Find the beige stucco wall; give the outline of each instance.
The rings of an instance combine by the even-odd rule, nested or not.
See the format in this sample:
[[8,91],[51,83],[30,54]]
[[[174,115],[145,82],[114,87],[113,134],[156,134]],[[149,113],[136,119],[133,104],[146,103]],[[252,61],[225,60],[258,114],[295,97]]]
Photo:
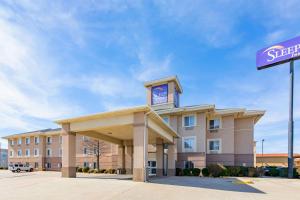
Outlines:
[[213,132],[207,131],[207,140],[212,139],[221,139],[221,153],[224,154],[234,154],[234,117],[233,115],[231,116],[225,116],[221,117],[221,127],[217,132]]
[[234,130],[235,138],[234,146],[235,148],[235,154],[254,154],[254,142],[253,144],[254,138],[254,119],[252,118],[245,118],[241,119],[235,119],[235,132]]

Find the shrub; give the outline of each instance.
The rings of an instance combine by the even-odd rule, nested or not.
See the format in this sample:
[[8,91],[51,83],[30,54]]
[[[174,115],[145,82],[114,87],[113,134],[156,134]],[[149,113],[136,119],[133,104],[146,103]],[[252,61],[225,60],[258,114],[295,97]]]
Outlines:
[[207,166],[210,175],[212,175],[214,177],[220,177],[225,169],[225,167],[223,165],[219,164],[210,164],[212,165],[208,165],[208,168]]
[[234,166],[228,166],[226,167],[227,171],[227,175],[230,176],[239,176],[241,169],[240,171],[240,167]]
[[100,173],[100,170],[96,169],[94,169],[93,173]]
[[270,176],[276,177],[279,176],[279,170],[275,167],[271,167],[269,170]]
[[89,168],[88,173],[94,173],[94,169],[90,169]]
[[106,171],[108,172],[107,173],[111,174],[115,174],[116,172],[116,170],[114,169],[110,169]]
[[180,168],[176,168],[176,176],[183,176],[183,170]]
[[191,176],[191,169],[185,168],[187,169],[183,169],[183,175],[186,176]]
[[83,169],[80,167],[78,167],[77,170],[77,172],[83,172]]
[[202,171],[198,168],[193,168],[191,171],[193,176],[199,176],[201,172]]
[[105,173],[106,171],[106,169],[100,169],[100,173]]
[[241,166],[239,167],[240,169],[238,176],[243,177],[248,176],[248,167]]
[[89,167],[84,167],[82,170],[82,172],[86,173],[89,172]]
[[[278,168],[279,174],[279,176],[282,177],[288,177],[288,168],[280,168],[279,170]],[[294,178],[298,178],[299,176],[299,175],[296,168],[294,168],[293,175],[294,173]]]
[[258,168],[250,167],[248,169],[248,177],[258,177],[259,176],[259,172]]
[[208,168],[203,168],[202,171],[202,176],[207,177],[209,176],[209,173]]

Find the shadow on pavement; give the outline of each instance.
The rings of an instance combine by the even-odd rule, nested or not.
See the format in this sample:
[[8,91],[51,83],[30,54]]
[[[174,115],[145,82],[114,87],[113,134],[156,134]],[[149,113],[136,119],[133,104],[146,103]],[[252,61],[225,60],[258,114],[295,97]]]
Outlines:
[[148,181],[151,183],[168,185],[181,186],[199,188],[228,191],[238,192],[253,193],[257,193],[264,194],[266,193],[262,191],[255,188],[248,184],[240,184],[236,183],[241,181],[237,178],[216,178],[194,177],[180,177],[174,176],[174,177],[152,178]]

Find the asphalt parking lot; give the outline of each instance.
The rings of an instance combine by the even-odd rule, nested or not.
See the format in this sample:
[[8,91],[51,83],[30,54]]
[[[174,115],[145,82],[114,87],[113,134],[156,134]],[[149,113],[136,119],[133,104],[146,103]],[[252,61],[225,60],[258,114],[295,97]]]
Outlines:
[[141,199],[145,200],[170,199],[194,199],[209,200],[220,199],[224,200],[229,199],[233,200],[248,199],[281,200],[283,199],[296,200],[300,200],[300,179],[294,180],[275,178],[211,178],[189,177],[179,177],[157,178],[151,179],[149,183],[140,183],[131,181],[129,176],[124,176],[92,174],[78,174],[78,178],[61,178],[59,172],[43,172],[21,173],[13,173],[2,170],[0,173],[0,189],[1,199],[25,200],[38,199],[48,200],[49,199],[79,200],[86,199]]

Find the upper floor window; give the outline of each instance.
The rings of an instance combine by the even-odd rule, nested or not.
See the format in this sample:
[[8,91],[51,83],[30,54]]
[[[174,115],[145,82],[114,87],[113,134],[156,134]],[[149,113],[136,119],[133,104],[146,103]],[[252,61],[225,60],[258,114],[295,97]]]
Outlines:
[[86,155],[87,155],[87,148],[84,148],[83,150],[83,154]]
[[49,158],[52,154],[52,150],[49,148],[48,148],[46,153],[48,154],[46,154]]
[[183,152],[195,152],[196,150],[196,136],[192,136],[188,137],[184,137],[182,138],[183,144],[182,143],[183,147]]
[[208,141],[208,149],[209,153],[220,153],[221,151],[221,139],[211,139],[209,140]]
[[37,136],[35,137],[34,138],[34,142],[35,144],[39,144],[39,137]]
[[183,126],[186,127],[192,127],[196,125],[196,121],[195,117],[196,119],[195,115],[186,115],[188,116],[184,116],[183,119]]
[[22,155],[22,150],[19,149],[17,153],[18,157],[21,157]]
[[40,149],[36,148],[34,150],[34,156],[37,156],[35,157],[39,156],[39,150]]
[[30,156],[30,149],[26,149],[25,152],[25,156],[28,157]]
[[52,142],[52,137],[48,136],[47,139],[47,144],[51,144]]
[[18,138],[18,145],[21,145],[22,143],[22,138]]
[[60,148],[59,151],[59,157],[62,157],[62,148]]
[[163,119],[165,123],[169,124],[169,117],[168,116],[164,116]]
[[25,142],[27,145],[30,144],[30,139],[31,138],[27,137],[25,138]]
[[11,150],[9,156],[10,157],[14,157],[14,151]]
[[219,129],[221,127],[221,123],[220,119],[216,118],[217,119],[213,119],[209,120],[209,129],[211,130],[215,129]]
[[11,146],[15,145],[14,144],[14,140],[13,139],[11,140],[10,141]]

